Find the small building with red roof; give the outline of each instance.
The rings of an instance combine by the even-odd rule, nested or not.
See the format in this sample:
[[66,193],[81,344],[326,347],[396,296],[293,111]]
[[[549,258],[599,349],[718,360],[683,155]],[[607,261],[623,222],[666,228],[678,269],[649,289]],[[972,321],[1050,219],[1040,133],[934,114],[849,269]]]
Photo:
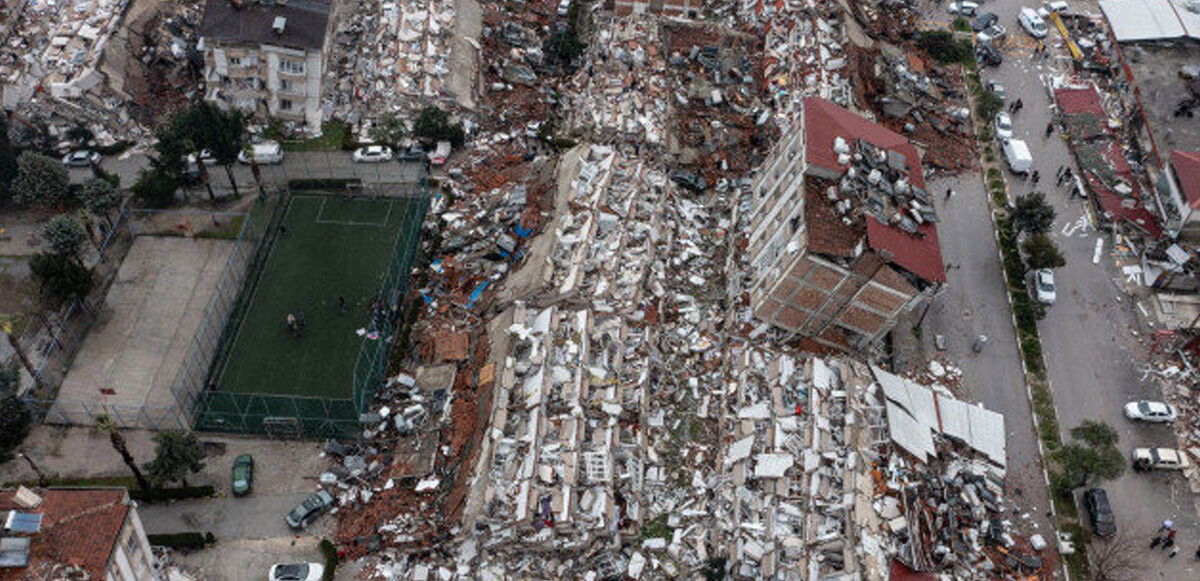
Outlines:
[[906,138],[826,99],[805,98],[800,113],[761,167],[752,187],[751,232],[748,247],[751,264],[750,304],[757,319],[840,350],[858,350],[882,338],[895,324],[899,316],[931,296],[946,280],[937,230],[938,218],[923,177],[919,150]]
[[34,490],[21,487],[0,492],[0,581],[27,581],[64,578],[115,581],[160,581],[149,543],[135,508],[124,488],[53,488]]
[[1157,188],[1167,221],[1166,225],[1168,229],[1190,239],[1200,240],[1200,152],[1188,152],[1180,150],[1172,150],[1160,176]]

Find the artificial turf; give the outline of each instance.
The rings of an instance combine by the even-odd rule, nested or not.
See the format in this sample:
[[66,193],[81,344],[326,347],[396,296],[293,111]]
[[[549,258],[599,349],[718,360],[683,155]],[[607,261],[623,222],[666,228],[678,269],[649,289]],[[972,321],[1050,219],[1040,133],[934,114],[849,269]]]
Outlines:
[[[237,328],[230,353],[219,373],[217,392],[292,395],[348,400],[353,394],[353,369],[364,338],[355,332],[369,326],[372,307],[402,229],[407,240],[417,236],[421,219],[405,218],[418,202],[402,198],[381,199],[299,195],[293,196],[256,284],[247,290],[250,303]],[[286,319],[289,313],[305,321],[299,334],[288,329]],[[339,296],[346,300],[345,313],[339,305]]]

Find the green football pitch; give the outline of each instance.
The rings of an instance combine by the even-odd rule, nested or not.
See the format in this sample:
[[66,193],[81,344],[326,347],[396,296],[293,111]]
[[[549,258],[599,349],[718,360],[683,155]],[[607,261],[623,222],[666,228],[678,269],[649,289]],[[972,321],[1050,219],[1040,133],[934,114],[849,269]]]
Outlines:
[[[422,204],[418,200],[399,198],[346,198],[338,196],[293,195],[256,284],[245,290],[249,304],[233,335],[231,350],[218,375],[216,391],[233,394],[275,394],[337,399],[352,398],[354,366],[364,341],[389,339],[360,336],[359,331],[369,328],[376,296],[397,246],[398,234],[411,245],[420,232],[421,216],[410,216]],[[290,329],[287,322],[289,314],[303,322],[298,333]]]

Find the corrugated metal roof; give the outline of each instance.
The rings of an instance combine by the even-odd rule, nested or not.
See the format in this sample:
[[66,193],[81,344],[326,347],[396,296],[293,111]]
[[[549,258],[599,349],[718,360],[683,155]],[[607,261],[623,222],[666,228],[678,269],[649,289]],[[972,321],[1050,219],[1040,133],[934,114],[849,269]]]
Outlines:
[[[1182,38],[1190,35],[1177,9],[1170,0],[1101,0],[1099,4],[1108,21],[1116,39],[1121,42],[1128,42]],[[1200,35],[1200,30],[1192,30],[1190,36]],[[1179,5],[1178,10],[1186,11],[1185,7]],[[1188,22],[1194,26],[1200,24],[1200,19],[1196,23]]]

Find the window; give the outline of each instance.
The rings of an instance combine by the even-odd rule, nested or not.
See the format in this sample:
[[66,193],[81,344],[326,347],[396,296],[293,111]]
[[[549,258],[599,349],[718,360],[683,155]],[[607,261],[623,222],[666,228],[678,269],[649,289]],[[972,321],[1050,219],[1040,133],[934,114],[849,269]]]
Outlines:
[[303,75],[305,72],[305,63],[301,61],[281,60],[280,63],[280,71],[285,73],[292,74]]
[[229,57],[228,62],[229,65],[235,67],[241,66],[243,60],[239,57]]
[[292,108],[292,101],[288,99],[280,99],[280,109],[284,111],[290,111]]
[[280,79],[280,90],[285,91],[292,91],[292,81],[285,79]]

